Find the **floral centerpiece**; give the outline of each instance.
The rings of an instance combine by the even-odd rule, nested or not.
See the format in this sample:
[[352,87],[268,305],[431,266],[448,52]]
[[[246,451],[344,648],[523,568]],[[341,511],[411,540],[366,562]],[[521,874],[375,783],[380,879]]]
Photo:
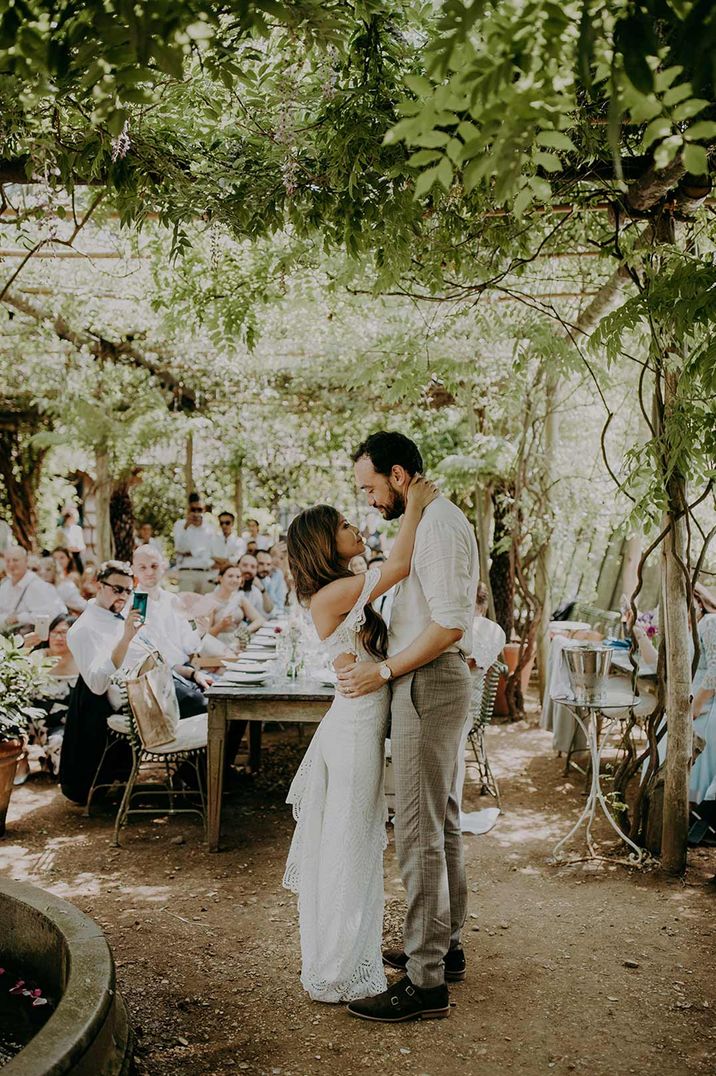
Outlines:
[[43,714],[30,704],[41,693],[45,679],[44,669],[22,647],[22,639],[18,637],[0,637],[0,837],[4,833],[6,815],[18,761],[24,749],[23,739],[30,719]]
[[282,646],[286,664],[286,674],[290,679],[299,677],[303,669],[304,660],[303,643],[303,627],[300,615],[293,614],[290,618],[285,630],[282,634]]

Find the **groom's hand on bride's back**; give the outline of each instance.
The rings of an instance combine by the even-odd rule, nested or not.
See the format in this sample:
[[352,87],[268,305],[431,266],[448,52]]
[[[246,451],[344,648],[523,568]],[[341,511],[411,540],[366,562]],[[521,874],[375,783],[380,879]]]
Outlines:
[[377,662],[363,661],[339,670],[337,674],[337,689],[340,694],[349,697],[359,697],[376,691],[385,684],[385,680],[379,675]]

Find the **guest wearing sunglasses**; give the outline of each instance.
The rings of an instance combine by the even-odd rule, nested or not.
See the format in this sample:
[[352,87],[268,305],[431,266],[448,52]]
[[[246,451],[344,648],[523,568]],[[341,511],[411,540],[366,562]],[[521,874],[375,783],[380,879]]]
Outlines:
[[[138,610],[125,610],[133,590],[132,566],[120,561],[109,561],[101,564],[96,576],[98,587],[96,597],[89,601],[86,608],[67,633],[67,643],[80,674],[70,699],[60,762],[60,780],[63,793],[73,802],[84,804],[107,741],[107,718],[122,706],[123,696],[119,683],[147,650],[135,641],[143,622]],[[128,761],[117,751],[118,758],[111,759],[123,768]]]

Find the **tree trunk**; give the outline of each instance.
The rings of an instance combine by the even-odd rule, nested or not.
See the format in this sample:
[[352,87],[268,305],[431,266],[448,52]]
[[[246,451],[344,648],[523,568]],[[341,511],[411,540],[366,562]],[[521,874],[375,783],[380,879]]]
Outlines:
[[478,547],[480,580],[486,585],[488,593],[488,615],[492,620],[496,619],[495,605],[490,576],[490,559],[489,555],[493,515],[493,504],[490,490],[476,486],[474,495],[475,501],[475,525]]
[[[686,867],[689,808],[688,790],[692,751],[693,727],[690,710],[691,664],[689,646],[689,597],[686,571],[686,520],[683,514],[687,503],[685,482],[682,475],[673,469],[666,483],[668,511],[665,523],[672,525],[664,543],[662,556],[663,584],[663,609],[667,672],[666,703],[668,739],[665,772],[662,835],[662,866],[671,873],[682,873]],[[678,373],[668,372],[664,376],[665,395],[664,408],[668,422],[668,413],[676,392]]]
[[515,587],[510,518],[513,489],[509,486],[496,487],[493,493],[494,519],[493,545],[489,573],[489,579],[494,601],[496,622],[505,630],[507,642],[511,642],[514,625],[514,604]]
[[195,491],[193,468],[193,435],[190,431],[186,436],[185,449],[184,474],[185,493],[187,501],[190,494]]
[[29,551],[38,550],[38,516],[36,499],[47,449],[36,447],[29,438],[35,430],[28,431],[28,440],[25,445],[20,423],[0,429],[0,472],[5,488],[8,508],[10,509],[13,534],[18,544]]
[[118,559],[128,562],[132,561],[134,550],[134,540],[135,520],[128,482],[122,482],[117,484],[111,495],[109,508],[110,522],[114,544],[115,554]]
[[[551,534],[545,542],[536,566],[535,592],[538,608],[541,612],[537,633],[537,649],[538,679],[540,697],[543,701],[547,683],[547,670],[550,644],[549,629],[553,605],[552,576],[554,565]],[[555,456],[558,439],[558,425],[556,415],[556,400],[558,385],[558,380],[555,374],[548,370],[545,385],[545,420],[543,438],[543,485],[546,492],[541,514],[546,518],[551,531],[550,493],[552,488]]]
[[105,445],[95,446],[95,487],[96,509],[95,551],[100,562],[113,558],[113,545],[110,518],[111,480],[109,469],[109,457]]
[[[495,620],[495,606],[490,579],[490,563],[489,554],[493,512],[491,492],[489,488],[476,481],[473,495],[474,503],[474,523],[478,547],[479,572],[480,578],[487,590],[488,596],[488,603],[487,614],[491,619]],[[467,409],[468,427],[471,438],[475,437],[477,430],[476,416],[472,400],[469,399]]]
[[241,534],[243,526],[244,510],[244,503],[243,466],[239,465],[236,470],[234,478],[234,498],[236,517],[236,533]]
[[623,593],[629,600],[637,585],[637,570],[641,558],[643,539],[642,535],[636,535],[628,538],[624,545],[622,566],[619,581],[619,593],[615,595],[610,608],[615,609]]

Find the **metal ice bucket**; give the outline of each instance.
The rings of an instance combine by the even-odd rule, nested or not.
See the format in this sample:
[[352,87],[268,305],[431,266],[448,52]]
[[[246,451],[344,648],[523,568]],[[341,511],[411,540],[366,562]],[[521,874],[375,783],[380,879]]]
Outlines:
[[567,668],[571,689],[576,703],[581,705],[598,704],[606,701],[607,682],[612,658],[612,649],[601,644],[589,641],[574,640],[564,646],[562,651]]

